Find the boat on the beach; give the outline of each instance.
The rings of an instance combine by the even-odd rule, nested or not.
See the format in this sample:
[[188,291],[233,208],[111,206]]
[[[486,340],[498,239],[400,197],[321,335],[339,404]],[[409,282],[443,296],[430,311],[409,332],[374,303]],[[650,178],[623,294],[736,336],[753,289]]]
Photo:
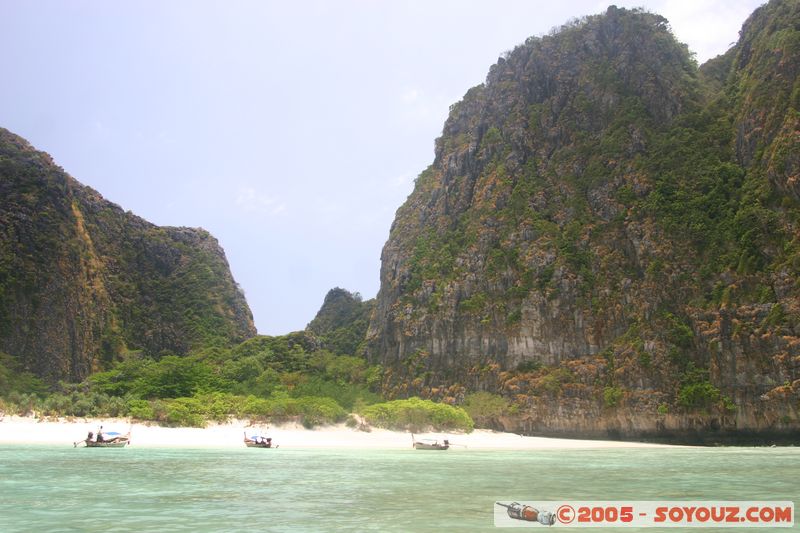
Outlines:
[[[248,437],[245,431],[244,436],[244,442],[247,447],[268,448],[273,448],[272,442],[272,438],[255,435]],[[278,448],[277,444],[274,448]]]
[[118,432],[108,432],[104,434],[101,427],[96,437],[94,436],[93,432],[89,431],[87,438],[82,441],[74,442],[74,447],[77,447],[79,443],[83,442],[86,448],[122,448],[129,444],[130,444],[130,431],[124,435]]
[[416,440],[412,433],[412,439],[413,447],[418,450],[447,450],[450,446],[449,440],[445,439],[441,441],[434,439],[424,439]]

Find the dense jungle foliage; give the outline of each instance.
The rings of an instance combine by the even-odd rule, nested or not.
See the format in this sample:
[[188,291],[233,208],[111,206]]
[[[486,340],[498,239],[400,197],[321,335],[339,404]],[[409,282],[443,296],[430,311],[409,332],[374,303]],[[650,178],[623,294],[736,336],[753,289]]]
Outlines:
[[364,358],[343,353],[350,339],[363,339],[365,328],[364,307],[359,296],[338,288],[331,291],[308,330],[275,337],[257,336],[233,347],[212,346],[183,356],[168,354],[154,359],[140,352],[129,352],[107,370],[94,373],[80,383],[59,383],[53,387],[21,368],[17,360],[0,352],[0,413],[52,417],[123,417],[170,426],[204,426],[209,422],[224,422],[232,418],[275,423],[297,421],[308,427],[343,422],[362,429],[372,426],[421,431],[430,428],[449,430],[471,431],[474,425],[468,414],[459,407],[419,400],[385,402],[381,395],[382,367],[369,365]]
[[380,427],[421,430],[429,428],[471,431],[473,422],[461,408],[422,400],[409,406],[384,403],[380,393],[382,370],[379,366],[369,366],[363,358],[346,355],[337,355],[321,347],[319,339],[309,332],[298,332],[278,337],[258,336],[230,349],[212,348],[181,357],[169,354],[157,360],[133,351],[107,371],[95,373],[81,383],[62,383],[50,388],[41,380],[15,366],[13,358],[0,353],[0,413],[52,417],[123,417],[170,426],[205,426],[209,421],[224,422],[232,418],[275,423],[297,421],[308,427],[347,421],[364,428],[351,414],[362,414],[368,423]]

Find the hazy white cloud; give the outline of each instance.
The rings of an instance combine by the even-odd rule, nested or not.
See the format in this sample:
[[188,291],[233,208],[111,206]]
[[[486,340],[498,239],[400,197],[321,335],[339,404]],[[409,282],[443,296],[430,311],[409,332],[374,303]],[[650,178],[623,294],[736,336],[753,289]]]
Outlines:
[[438,127],[444,122],[450,105],[454,101],[450,95],[446,97],[441,94],[433,94],[416,87],[405,87],[399,94],[399,98],[403,105],[399,108],[401,122],[407,125],[418,125],[422,124],[429,125],[433,124]]
[[275,216],[286,212],[286,208],[285,204],[270,196],[261,193],[252,187],[240,187],[236,195],[235,204],[241,209],[249,213],[260,213]]
[[164,145],[171,145],[176,143],[176,139],[165,130],[160,130],[156,136],[158,142]]
[[[696,53],[697,60],[701,64],[710,59],[727,51],[738,39],[738,32],[746,18],[766,0],[660,0],[647,3],[646,8],[667,18],[676,37],[679,41],[687,44],[692,52]],[[641,0],[620,0],[616,4],[630,8],[642,6]],[[605,11],[598,3],[597,12]]]
[[431,105],[426,94],[417,88],[411,87],[402,90],[400,94],[400,99],[403,104],[402,111],[402,119],[406,122],[425,122],[430,119],[431,113]]
[[411,183],[415,180],[416,174],[411,172],[398,175],[388,180],[389,186],[394,189],[401,188],[407,189]]
[[759,1],[740,1],[736,2],[713,0],[694,0],[690,1],[674,0],[666,0],[660,13],[669,19],[674,32],[680,41],[688,43],[691,49],[697,54],[697,58],[700,63],[723,53],[738,40],[738,32],[742,23],[755,8],[763,2]]
[[342,204],[326,199],[321,198],[317,198],[316,205],[316,212],[328,214],[341,213],[344,211],[344,207]]
[[403,102],[408,104],[416,102],[420,96],[420,91],[415,88],[407,88],[401,93],[401,98]]
[[95,137],[99,139],[105,140],[110,137],[110,131],[106,124],[100,120],[96,120],[92,125],[92,130]]

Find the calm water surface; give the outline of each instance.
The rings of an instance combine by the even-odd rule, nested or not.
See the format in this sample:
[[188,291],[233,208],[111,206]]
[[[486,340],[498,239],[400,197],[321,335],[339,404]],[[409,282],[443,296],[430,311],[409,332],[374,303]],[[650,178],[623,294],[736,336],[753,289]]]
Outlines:
[[[59,446],[0,446],[0,532],[80,532],[266,531],[510,531],[493,527],[493,501],[498,500],[790,500],[800,505],[800,448],[700,448],[512,451],[451,450],[446,452],[354,450],[266,449],[90,449]],[[587,531],[612,531],[606,527]]]

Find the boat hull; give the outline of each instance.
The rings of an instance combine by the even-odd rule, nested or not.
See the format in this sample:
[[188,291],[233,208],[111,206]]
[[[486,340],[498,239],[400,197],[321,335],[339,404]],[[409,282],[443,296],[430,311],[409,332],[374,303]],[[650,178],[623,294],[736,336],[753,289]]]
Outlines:
[[[244,442],[247,447],[266,448],[273,448],[272,443],[272,438],[268,437],[263,437],[259,435],[250,437],[247,436],[246,431],[244,434]],[[277,448],[277,445],[273,447]]]
[[445,450],[449,449],[449,445],[441,444],[432,444],[417,442],[414,443],[414,448],[418,450]]
[[245,441],[245,445],[248,447],[265,448],[272,448],[272,447],[271,443],[259,443],[251,441],[249,442]]
[[85,442],[85,447],[90,448],[122,448],[129,444],[128,439],[123,441],[103,442],[99,442],[91,441]]

